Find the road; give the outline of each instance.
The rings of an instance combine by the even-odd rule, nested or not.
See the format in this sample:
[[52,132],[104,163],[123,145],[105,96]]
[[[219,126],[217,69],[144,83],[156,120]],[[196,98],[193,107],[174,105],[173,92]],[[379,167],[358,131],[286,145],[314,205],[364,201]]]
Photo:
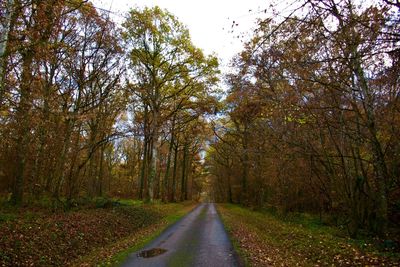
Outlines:
[[229,239],[219,216],[213,203],[204,203],[198,205],[195,209],[180,220],[168,228],[158,237],[141,250],[131,254],[122,266],[126,267],[131,266],[139,267],[156,266],[158,267],[163,266],[203,266],[211,267],[216,266],[220,267],[227,266],[241,266],[241,265]]

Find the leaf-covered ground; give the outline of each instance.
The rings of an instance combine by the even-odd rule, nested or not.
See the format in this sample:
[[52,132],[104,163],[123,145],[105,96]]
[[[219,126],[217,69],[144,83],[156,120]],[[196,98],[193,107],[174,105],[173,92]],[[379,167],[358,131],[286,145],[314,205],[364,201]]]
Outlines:
[[[0,210],[0,266],[90,266],[98,264],[110,264],[122,260],[124,255],[123,251],[141,244],[147,238],[157,233],[168,224],[174,221],[194,207],[192,203],[182,204],[125,205],[114,207],[104,208],[82,209],[78,211],[50,213],[42,210],[36,211],[28,209],[22,209],[15,212]],[[120,255],[116,259],[112,256],[116,254]]]
[[362,240],[353,240],[340,235],[337,230],[326,226],[290,221],[285,221],[265,212],[256,212],[235,205],[221,204],[218,209],[228,230],[236,248],[243,259],[247,266],[400,266],[400,254],[395,251],[379,251],[376,245]]

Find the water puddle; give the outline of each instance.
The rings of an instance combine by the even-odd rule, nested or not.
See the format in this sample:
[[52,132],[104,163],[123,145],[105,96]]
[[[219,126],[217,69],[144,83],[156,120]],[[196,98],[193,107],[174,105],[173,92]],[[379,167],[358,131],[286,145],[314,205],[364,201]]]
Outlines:
[[166,252],[168,250],[161,248],[152,248],[152,249],[141,251],[142,252],[138,253],[138,257],[149,258],[157,256],[162,254]]

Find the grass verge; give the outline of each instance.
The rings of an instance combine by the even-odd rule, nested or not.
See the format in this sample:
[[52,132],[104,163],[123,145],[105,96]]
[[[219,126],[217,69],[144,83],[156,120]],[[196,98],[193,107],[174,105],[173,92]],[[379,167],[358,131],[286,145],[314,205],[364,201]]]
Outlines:
[[309,224],[304,219],[300,221],[292,220],[285,220],[277,217],[266,212],[256,212],[236,205],[224,204],[217,205],[219,212],[235,246],[239,254],[244,261],[246,266],[399,266],[400,254],[394,251],[380,251],[372,242],[364,240],[353,240],[340,235],[336,228],[315,224],[311,219]]
[[131,203],[103,202],[99,201],[100,204],[91,205],[66,212],[62,211],[53,211],[43,208],[26,207],[15,209],[4,206],[0,207],[0,266],[93,266],[118,262],[118,257],[114,260],[113,255],[117,254],[124,250],[144,243],[164,227],[178,218],[193,207],[195,203],[153,204]]

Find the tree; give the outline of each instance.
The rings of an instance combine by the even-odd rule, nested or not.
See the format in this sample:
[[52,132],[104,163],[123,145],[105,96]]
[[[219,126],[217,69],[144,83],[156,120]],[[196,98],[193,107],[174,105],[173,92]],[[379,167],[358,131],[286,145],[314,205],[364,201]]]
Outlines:
[[[399,85],[389,74],[397,67],[396,60],[391,61],[398,48],[393,23],[396,19],[390,12],[392,5],[358,5],[353,1],[304,1],[289,16],[275,22],[272,18],[260,20],[253,38],[233,62],[234,72],[228,77],[230,90],[227,98],[230,123],[225,124],[226,131],[217,133],[220,138],[215,147],[228,145],[232,135],[246,145],[240,153],[241,158],[214,154],[215,173],[222,173],[223,164],[217,163],[228,159],[241,162],[241,175],[248,178],[247,189],[254,198],[248,198],[249,204],[263,205],[264,201],[283,211],[292,210],[316,210],[329,212],[342,218],[352,237],[361,226],[384,237],[388,220],[388,198],[391,190],[397,190],[396,179],[388,170],[393,168],[393,154],[389,157],[387,148],[395,148],[392,137],[399,124],[392,119],[398,115],[398,110],[393,109]],[[392,131],[385,126],[388,120],[392,123]],[[245,157],[249,165],[243,165]],[[244,139],[246,132],[250,137]]]
[[[123,70],[118,61],[122,51],[118,43],[118,36],[110,34],[115,25],[105,16],[98,14],[93,5],[84,1],[53,1],[14,1],[12,22],[9,28],[9,35],[5,60],[9,70],[4,77],[3,97],[1,111],[1,143],[2,151],[0,155],[4,179],[13,185],[12,203],[21,203],[24,192],[38,197],[44,193],[52,195],[57,199],[68,190],[68,200],[79,193],[77,181],[83,177],[81,173],[98,149],[105,146],[115,134],[113,130],[115,122],[120,110],[124,108],[123,94],[119,90],[119,78]],[[102,162],[102,155],[98,161]]]
[[123,35],[129,49],[130,66],[135,82],[132,86],[134,93],[142,102],[144,114],[144,152],[145,156],[143,164],[143,184],[147,186],[146,198],[152,201],[154,197],[154,187],[159,176],[159,171],[158,167],[159,155],[160,130],[165,122],[173,116],[177,109],[183,109],[182,103],[193,97],[207,91],[215,83],[218,64],[215,57],[205,57],[200,49],[193,46],[188,31],[173,15],[155,6],[153,9],[146,8],[142,10],[131,10],[128,18],[123,25],[125,30]]

